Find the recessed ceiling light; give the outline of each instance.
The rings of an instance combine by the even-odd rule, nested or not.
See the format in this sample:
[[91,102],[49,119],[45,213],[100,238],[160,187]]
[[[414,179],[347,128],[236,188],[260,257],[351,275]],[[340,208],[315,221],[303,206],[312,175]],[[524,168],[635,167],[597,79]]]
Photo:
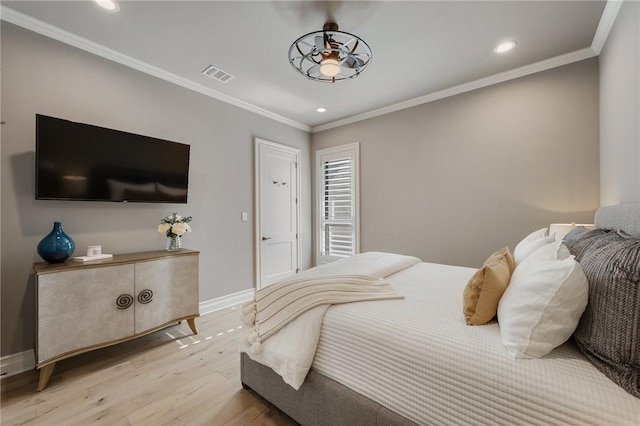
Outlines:
[[517,43],[514,41],[508,41],[502,43],[495,47],[494,52],[497,53],[503,53],[507,52],[515,47]]
[[111,0],[93,0],[96,4],[105,9],[109,11],[115,12],[119,11],[119,6],[115,1]]
[[320,113],[326,112],[326,109],[322,107],[320,107],[315,110]]

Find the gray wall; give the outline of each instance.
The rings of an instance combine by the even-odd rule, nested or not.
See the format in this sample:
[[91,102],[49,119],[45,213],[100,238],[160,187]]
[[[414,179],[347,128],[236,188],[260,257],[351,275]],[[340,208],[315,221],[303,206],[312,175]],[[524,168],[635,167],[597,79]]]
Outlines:
[[600,56],[600,137],[601,205],[607,205],[635,202],[640,202],[640,3],[636,1],[624,1]]
[[[200,300],[207,300],[252,288],[254,284],[254,136],[302,149],[302,221],[303,267],[309,267],[311,262],[309,137],[308,133],[196,93],[3,22],[2,27],[2,109],[1,182],[1,244],[2,356],[33,348],[34,335],[34,283],[30,276],[33,262],[41,261],[36,252],[37,243],[51,230],[54,221],[61,221],[64,229],[75,241],[80,253],[90,244],[101,244],[105,253],[120,253],[164,249],[165,237],[155,231],[160,219],[173,211],[194,217],[192,224],[194,232],[183,237],[185,247],[200,250]],[[82,202],[42,201],[34,199],[35,113],[48,115],[191,144],[190,192],[188,204],[134,204]],[[249,222],[240,222],[241,211],[249,211]]]
[[[40,261],[34,247],[58,219],[80,248],[99,242],[108,253],[160,249],[165,239],[154,231],[159,218],[174,210],[195,216],[193,233],[185,236],[185,246],[201,250],[201,301],[250,288],[254,280],[253,223],[253,137],[259,137],[302,148],[304,160],[303,187],[310,188],[308,135],[304,132],[186,90],[2,22],[2,119],[7,123],[1,127],[1,216],[2,356],[31,348],[33,340],[33,283],[30,275],[32,262]],[[505,245],[513,246],[528,231],[560,221],[590,222],[598,205],[640,201],[640,172],[639,3],[627,1],[623,5],[600,58],[599,90],[597,59],[589,60],[313,135],[313,150],[361,141],[362,250],[385,250],[415,254],[427,261],[479,266],[490,252]],[[34,113],[41,113],[192,144],[189,205],[165,205],[38,201],[33,198]],[[303,197],[303,267],[311,263],[311,202],[308,191]],[[240,211],[250,211],[250,222],[242,223],[239,219]],[[598,94],[600,98],[600,130],[598,124]]]
[[529,232],[556,222],[593,222],[593,214],[599,203],[598,114],[598,61],[594,58],[482,89],[311,135],[313,151],[352,142],[361,142],[361,251],[388,251],[416,255],[425,261],[479,267],[490,253],[506,245],[512,247]]

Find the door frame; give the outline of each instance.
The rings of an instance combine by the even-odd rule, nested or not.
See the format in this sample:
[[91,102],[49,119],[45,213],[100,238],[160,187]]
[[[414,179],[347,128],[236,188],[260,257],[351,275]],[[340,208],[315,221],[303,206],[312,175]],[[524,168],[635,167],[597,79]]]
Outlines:
[[258,289],[262,288],[261,277],[261,269],[262,265],[261,252],[261,239],[262,235],[261,224],[261,220],[260,183],[261,170],[260,153],[260,148],[265,147],[276,150],[295,155],[296,167],[296,214],[296,262],[295,269],[299,272],[301,255],[300,232],[301,200],[300,192],[301,184],[301,149],[255,137],[254,151],[255,177],[254,191],[255,197],[254,223],[255,235],[254,245],[255,247],[255,288]]

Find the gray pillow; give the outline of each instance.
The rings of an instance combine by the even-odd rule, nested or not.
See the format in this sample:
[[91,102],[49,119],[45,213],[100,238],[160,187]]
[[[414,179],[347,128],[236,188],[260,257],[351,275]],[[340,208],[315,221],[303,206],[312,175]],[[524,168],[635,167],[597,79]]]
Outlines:
[[587,307],[574,334],[575,340],[579,348],[595,366],[612,380],[634,396],[640,397],[640,238],[624,238],[616,233],[599,230],[594,230],[583,234],[573,241],[564,242],[580,263],[589,283],[589,299]]
[[611,241],[617,239],[615,232],[607,230],[599,229],[589,230],[583,227],[576,227],[565,236],[563,242],[569,249],[571,253],[575,256],[577,261],[580,262],[586,252],[602,246],[606,245]]
[[584,237],[584,234],[591,232],[597,232],[598,236],[603,232],[607,232],[600,229],[596,229],[590,230],[583,226],[576,226],[568,233],[564,236],[563,241],[565,245],[573,243],[577,240]]

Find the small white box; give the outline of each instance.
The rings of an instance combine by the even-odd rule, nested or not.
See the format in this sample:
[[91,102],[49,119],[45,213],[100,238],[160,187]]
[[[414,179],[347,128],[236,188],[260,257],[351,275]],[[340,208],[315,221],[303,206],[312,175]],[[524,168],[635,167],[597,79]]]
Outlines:
[[98,256],[102,254],[102,249],[100,245],[93,245],[87,247],[87,257],[89,257]]

